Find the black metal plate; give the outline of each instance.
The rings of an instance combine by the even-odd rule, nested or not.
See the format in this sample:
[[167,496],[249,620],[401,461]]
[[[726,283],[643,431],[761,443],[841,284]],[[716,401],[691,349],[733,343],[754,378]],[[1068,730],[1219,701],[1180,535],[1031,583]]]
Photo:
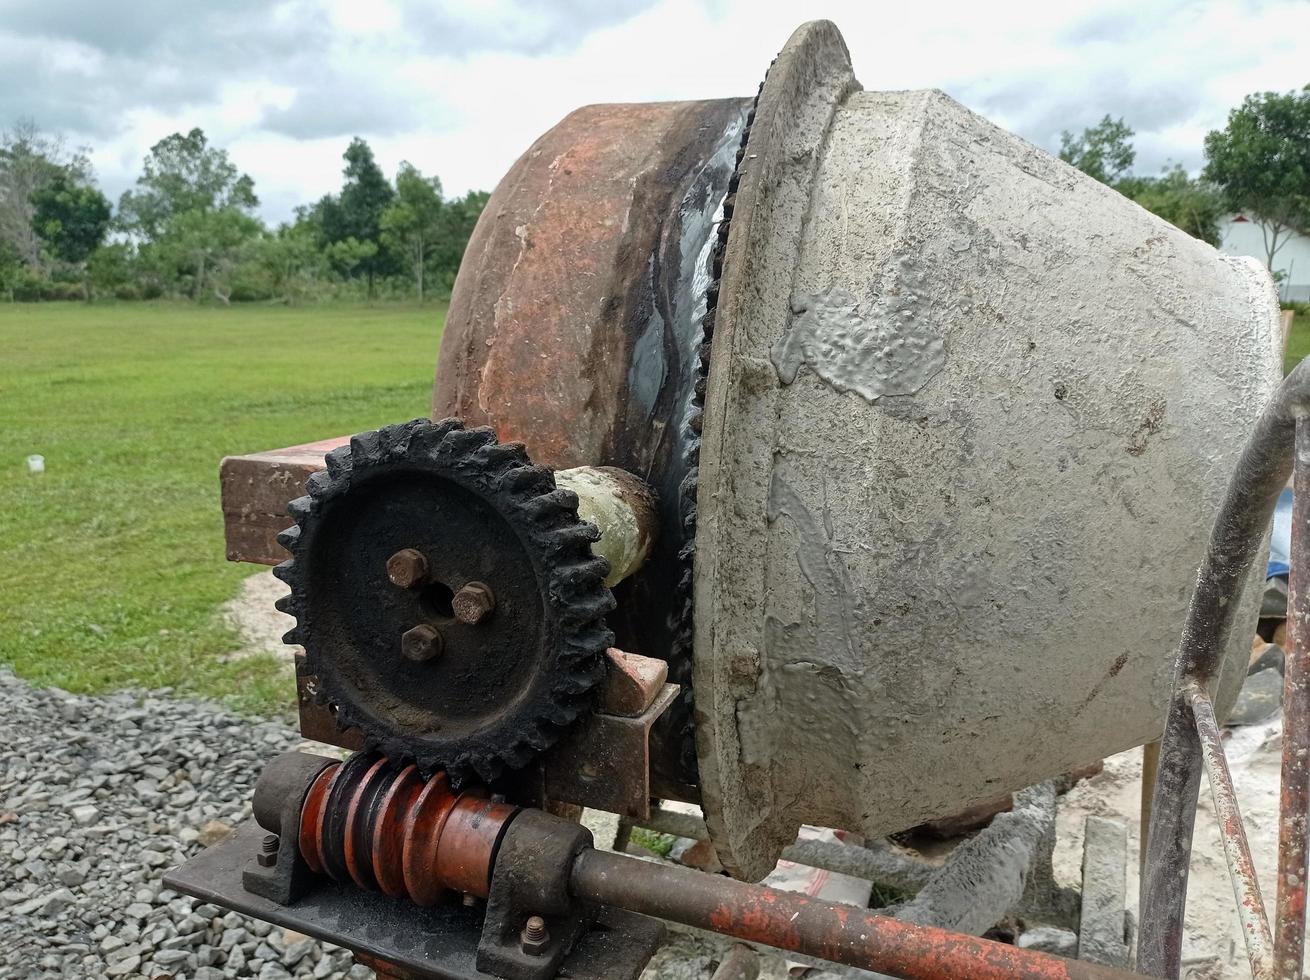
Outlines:
[[[452,903],[426,909],[398,899],[321,879],[322,884],[292,906],[283,906],[244,890],[241,873],[267,833],[251,819],[240,824],[230,835],[164,876],[166,888],[394,963],[420,976],[440,980],[496,980],[474,967],[482,927],[482,910]],[[664,927],[658,920],[613,909],[605,909],[565,960],[558,974],[574,980],[635,980],[663,940]]]

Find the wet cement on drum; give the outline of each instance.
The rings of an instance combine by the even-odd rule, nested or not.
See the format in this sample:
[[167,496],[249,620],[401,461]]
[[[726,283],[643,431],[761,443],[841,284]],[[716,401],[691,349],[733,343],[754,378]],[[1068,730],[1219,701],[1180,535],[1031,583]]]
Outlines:
[[912,260],[904,257],[897,261],[892,283],[865,313],[853,292],[842,286],[833,286],[819,294],[793,296],[791,325],[772,348],[772,359],[782,384],[793,384],[803,364],[839,392],[855,392],[870,403],[885,395],[912,395],[943,369],[946,358],[942,331],[934,323],[917,287],[919,278]]

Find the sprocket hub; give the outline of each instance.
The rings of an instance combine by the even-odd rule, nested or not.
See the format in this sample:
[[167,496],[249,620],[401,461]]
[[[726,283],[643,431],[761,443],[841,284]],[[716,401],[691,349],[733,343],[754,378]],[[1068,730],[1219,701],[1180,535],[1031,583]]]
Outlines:
[[485,781],[524,764],[555,742],[590,704],[592,688],[603,675],[603,654],[613,639],[603,620],[615,603],[604,583],[608,563],[590,552],[599,530],[578,518],[576,495],[557,487],[550,470],[532,465],[522,445],[498,443],[491,428],[464,429],[460,422],[418,420],[361,434],[327,456],[327,469],[310,477],[307,494],[290,505],[296,524],[279,538],[294,557],[274,570],[292,589],[279,606],[298,620],[285,639],[303,644],[321,699],[336,711],[339,724],[359,727],[369,745],[394,758],[413,759],[425,773],[444,768],[456,782],[475,774]]

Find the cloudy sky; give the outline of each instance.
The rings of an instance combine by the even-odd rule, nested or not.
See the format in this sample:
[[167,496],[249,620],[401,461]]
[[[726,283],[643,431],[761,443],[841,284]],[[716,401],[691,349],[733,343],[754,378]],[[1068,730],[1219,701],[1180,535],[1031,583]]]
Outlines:
[[1182,0],[1056,0],[992,3],[975,0],[810,2],[754,0],[463,0],[0,0],[0,128],[26,116],[92,150],[93,163],[112,198],[131,184],[150,145],[170,132],[201,126],[255,180],[265,218],[275,221],[340,184],[341,152],[353,134],[368,138],[389,174],[402,159],[441,177],[449,193],[492,187],[519,152],[572,108],[586,103],[751,95],[774,54],[801,20],[825,16],[837,22],[846,38],[865,89],[936,87],[1041,146],[1055,149],[1062,129],[1080,129],[1110,112],[1137,129],[1138,172],[1153,173],[1170,160],[1199,168],[1202,139],[1248,91],[1289,89],[1310,83],[1310,1],[1238,0],[1205,3]]

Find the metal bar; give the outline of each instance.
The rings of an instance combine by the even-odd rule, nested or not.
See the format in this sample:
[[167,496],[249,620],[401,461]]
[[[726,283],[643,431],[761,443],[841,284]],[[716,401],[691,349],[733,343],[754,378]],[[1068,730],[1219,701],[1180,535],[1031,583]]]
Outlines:
[[1292,470],[1296,421],[1310,409],[1310,361],[1304,361],[1286,378],[1261,415],[1239,459],[1214,524],[1188,612],[1175,666],[1175,686],[1164,728],[1147,849],[1147,864],[1141,879],[1138,969],[1149,976],[1175,978],[1179,975],[1188,872],[1202,759],[1191,708],[1183,689],[1192,682],[1205,687],[1216,674],[1229,639],[1246,578],[1257,556],[1278,497]]
[[1310,533],[1310,424],[1301,418],[1297,423],[1288,610],[1288,648],[1285,652],[1279,855],[1275,920],[1275,976],[1282,980],[1300,977],[1304,954],[1307,860],[1307,815],[1310,807],[1310,652]]
[[907,980],[944,980],[967,977],[971,980],[1128,980],[1139,976],[1123,970],[1049,955],[935,928],[905,923],[864,909],[694,871],[660,865],[621,855],[588,849],[577,856],[569,887],[575,897],[790,951]]
[[1158,767],[1160,745],[1159,741],[1152,741],[1142,745],[1142,777],[1139,834],[1139,875],[1146,866],[1147,845],[1151,820],[1151,808]]
[[[884,840],[878,839],[859,846],[822,840],[801,839],[785,848],[781,858],[791,862],[865,879],[909,895],[915,895],[932,880],[939,867],[920,858],[913,857]],[[660,807],[652,808],[649,818],[637,821],[637,825],[659,833],[701,841],[709,841],[709,833],[702,818],[696,815]],[[616,846],[612,850],[622,852],[624,847]]]
[[1188,691],[1220,829],[1221,836],[1253,977],[1257,980],[1265,980],[1273,975],[1272,940],[1266,911],[1221,739],[1221,732],[1208,694],[1200,686],[1191,685]]

